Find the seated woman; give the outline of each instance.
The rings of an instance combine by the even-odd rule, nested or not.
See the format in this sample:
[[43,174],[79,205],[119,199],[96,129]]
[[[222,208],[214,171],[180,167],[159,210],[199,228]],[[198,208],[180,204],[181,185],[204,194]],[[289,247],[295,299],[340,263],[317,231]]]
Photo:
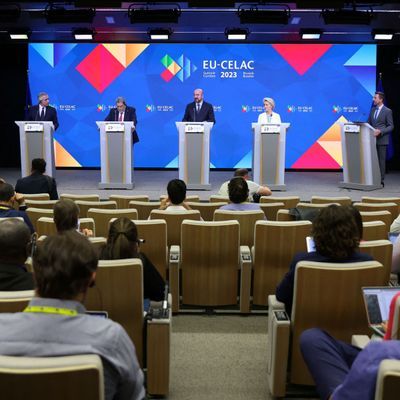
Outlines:
[[316,250],[308,253],[299,253],[295,255],[292,261],[288,272],[276,289],[276,296],[277,300],[285,303],[285,308],[289,315],[291,314],[293,298],[295,271],[297,263],[301,261],[308,261],[334,263],[350,263],[374,260],[371,256],[357,251],[361,240],[362,232],[360,225],[355,221],[354,212],[351,208],[346,206],[330,205],[320,211],[313,223],[312,233]]
[[112,260],[130,258],[140,258],[143,264],[143,276],[144,298],[156,301],[160,301],[164,299],[164,295],[165,283],[162,277],[159,273],[156,268],[146,256],[145,254],[139,251],[139,244],[137,228],[135,224],[128,218],[118,218],[110,224],[109,232],[106,244],[102,250],[99,258],[105,260]]

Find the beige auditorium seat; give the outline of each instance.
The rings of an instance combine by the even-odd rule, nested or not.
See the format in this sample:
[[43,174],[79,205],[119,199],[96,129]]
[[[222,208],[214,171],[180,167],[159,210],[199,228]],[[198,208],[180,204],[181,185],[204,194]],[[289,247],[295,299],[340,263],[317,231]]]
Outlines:
[[252,247],[254,243],[254,231],[256,222],[265,219],[265,215],[262,210],[240,211],[216,210],[214,214],[214,221],[219,221],[238,220],[240,227],[240,245]]
[[[189,195],[185,197],[185,202],[200,202],[200,197],[197,195]],[[160,201],[161,201],[167,198],[169,196],[164,194],[160,196]]]
[[44,217],[48,217],[53,218],[54,213],[52,209],[36,208],[29,208],[25,210],[36,232],[37,230],[37,222],[39,218]]
[[88,238],[95,250],[98,255],[100,255],[100,253],[103,248],[106,244],[107,243],[107,239],[104,237],[100,237],[96,236],[98,237],[90,237]]
[[90,208],[87,212],[87,217],[93,219],[95,223],[96,229],[96,235],[103,237],[108,237],[109,227],[110,220],[114,218],[120,218],[125,217],[129,219],[137,219],[138,215],[137,210],[131,208],[125,209],[110,209],[94,208]]
[[182,246],[172,246],[170,254],[170,282],[173,301],[173,312],[178,312],[180,295],[182,304],[207,308],[231,305],[237,305],[238,285],[238,271],[240,271],[240,311],[244,313],[249,312],[250,294],[251,264],[250,251],[248,247],[239,245],[239,222],[234,220],[217,222],[197,221],[182,221]]
[[140,251],[144,253],[149,258],[165,281],[167,278],[168,258],[167,235],[167,224],[165,220],[151,219],[153,220],[138,220],[132,221],[136,224],[138,232],[138,237],[145,240],[145,242],[140,244]]
[[363,202],[361,203],[357,202],[352,205],[357,208],[360,212],[383,211],[389,211],[391,214],[392,219],[391,222],[392,223],[399,213],[398,210],[398,206],[397,204],[392,202],[386,203],[367,203]]
[[101,209],[116,209],[117,205],[115,201],[82,201],[78,200],[74,202],[78,205],[80,212],[79,217],[84,218],[88,217],[87,213],[90,208]]
[[182,221],[186,219],[195,220],[200,220],[201,218],[200,211],[196,210],[176,211],[172,212],[163,210],[153,210],[150,215],[150,219],[162,219],[166,221],[167,225],[167,240],[168,246],[181,244],[181,229]]
[[339,204],[343,206],[349,206],[353,203],[351,198],[346,196],[338,197],[334,197],[316,196],[312,196],[311,199],[311,203],[322,204],[326,203],[330,204],[334,203]]
[[66,400],[70,399],[79,400],[104,400],[105,396],[103,367],[101,358],[94,354],[77,355],[58,357],[20,357],[0,356],[0,385],[2,389],[2,398],[12,400],[23,400],[27,399],[38,400]]
[[218,202],[224,202],[229,203],[230,201],[228,196],[212,195],[211,195],[209,199],[210,204],[211,203]]
[[27,306],[30,301],[34,296],[34,290],[25,290],[23,291],[0,291],[0,313],[7,313],[22,312]]
[[117,204],[117,208],[120,209],[125,209],[129,208],[129,202],[132,201],[137,201],[148,202],[149,200],[149,196],[145,195],[110,195],[109,198],[110,201],[115,201]]
[[[39,237],[43,235],[47,236],[56,234],[57,232],[53,217],[40,217],[37,221],[37,232]],[[79,223],[80,229],[88,229],[92,231],[94,237],[96,234],[96,232],[94,220],[91,218],[80,218]]]
[[[137,357],[140,365],[144,366],[144,336],[143,281],[143,267],[140,259],[122,259],[120,260],[99,260],[96,276],[96,285],[88,290],[85,306],[89,310],[98,310],[107,311],[110,319],[121,324],[135,345]],[[167,395],[169,388],[169,369],[171,322],[171,316],[168,309],[165,317],[148,321],[147,330],[147,356],[148,364],[147,379],[148,383],[147,390],[150,395]]]
[[95,194],[70,194],[64,193],[60,195],[60,199],[69,199],[75,201],[100,201],[100,199],[99,195]]
[[23,196],[25,200],[50,200],[50,196],[48,193],[30,194],[26,194],[22,193],[22,197]]
[[364,241],[360,243],[359,251],[362,253],[368,254],[373,257],[373,259],[377,261],[383,265],[384,277],[384,285],[388,285],[390,280],[391,267],[392,263],[392,259],[393,245],[388,239],[382,240]]
[[260,199],[260,203],[275,203],[280,202],[284,203],[284,208],[287,209],[296,207],[297,205],[300,201],[300,197],[298,196],[262,196]]
[[[383,285],[382,265],[376,261],[344,264],[322,263],[301,261],[297,265],[295,276],[293,306],[290,320],[286,315],[284,303],[277,301],[275,295],[268,296],[269,313],[268,318],[268,355],[269,353],[267,378],[271,396],[285,397],[288,360],[290,356],[290,363],[289,382],[294,384],[309,385],[314,384],[301,354],[299,344],[299,337],[304,330],[316,327],[323,329],[337,339],[349,342],[353,333],[365,333],[369,331],[361,288],[365,286],[379,286]],[[289,347],[291,351],[289,356]]]
[[53,209],[55,204],[59,200],[34,200],[26,199],[25,202],[25,206],[26,204],[27,208],[38,208]]
[[385,359],[381,362],[379,367],[377,379],[376,389],[375,396],[375,400],[397,400],[399,396],[400,390],[400,360]]
[[288,221],[295,221],[295,217],[294,216],[290,214],[288,209],[279,209],[277,213],[276,220],[279,221],[287,222]]
[[377,197],[363,196],[361,200],[361,202],[366,203],[394,203],[398,205],[398,211],[400,214],[400,197]]
[[214,217],[214,211],[227,204],[229,203],[227,202],[209,202],[205,203],[201,202],[189,202],[187,203],[192,210],[196,210],[200,211],[201,216],[204,221],[212,221]]
[[133,208],[137,210],[139,219],[142,220],[148,219],[152,210],[156,210],[160,208],[161,202],[143,201],[130,201],[129,204],[129,208]]
[[360,212],[363,223],[365,222],[376,221],[381,221],[385,223],[386,227],[386,231],[389,232],[390,226],[392,222],[392,216],[390,212],[388,211],[362,211]]
[[265,215],[266,219],[272,221],[276,221],[277,219],[277,215],[279,210],[284,209],[284,204],[283,202],[280,202],[276,203],[259,203],[260,208],[262,209]]
[[274,294],[277,286],[288,271],[293,257],[297,252],[307,251],[306,242],[306,237],[311,235],[312,223],[308,221],[294,221],[290,222],[272,221],[258,221],[255,226],[255,242],[252,250],[253,262],[253,304],[266,306],[268,295]]
[[363,222],[363,235],[362,239],[366,241],[379,240],[386,240],[388,237],[387,227],[385,223],[382,221],[376,220],[378,221],[373,221]]

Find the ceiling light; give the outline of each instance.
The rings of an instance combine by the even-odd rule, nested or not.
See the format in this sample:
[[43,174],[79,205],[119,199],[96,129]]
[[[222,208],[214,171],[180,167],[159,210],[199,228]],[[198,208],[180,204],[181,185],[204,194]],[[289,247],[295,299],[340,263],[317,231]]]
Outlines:
[[344,24],[353,25],[369,25],[373,17],[373,10],[364,10],[358,11],[354,9],[344,9],[332,10],[324,9],[321,14],[324,20],[325,24],[333,24],[340,25]]
[[95,33],[96,32],[92,29],[84,28],[81,28],[73,30],[73,33],[75,40],[89,40],[87,41],[93,40]]
[[179,18],[181,14],[181,11],[179,7],[175,8],[139,8],[135,8],[133,3],[128,10],[128,15],[132,24],[135,23],[178,23]]
[[173,32],[169,29],[159,28],[157,29],[153,29],[149,30],[148,34],[149,34],[151,40],[168,40],[170,37],[172,33]]
[[392,40],[394,35],[394,33],[393,31],[383,30],[373,30],[372,33],[374,40]]
[[246,40],[249,33],[248,29],[234,28],[230,29],[226,29],[225,31],[225,34],[228,40]]
[[318,29],[301,29],[299,33],[300,33],[301,38],[304,40],[319,40],[323,32],[322,30]]
[[20,29],[16,30],[10,30],[9,33],[11,39],[14,40],[28,40],[30,36],[31,32],[28,30],[23,30]]

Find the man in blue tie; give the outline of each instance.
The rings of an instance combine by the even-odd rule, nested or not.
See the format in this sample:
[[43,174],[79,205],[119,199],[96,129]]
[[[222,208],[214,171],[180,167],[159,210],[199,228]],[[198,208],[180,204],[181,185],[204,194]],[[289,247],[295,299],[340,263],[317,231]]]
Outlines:
[[33,106],[29,108],[26,119],[29,121],[52,121],[56,131],[59,125],[57,116],[57,112],[55,108],[49,105],[49,95],[45,92],[40,92],[38,95],[38,104]]
[[185,114],[182,120],[184,122],[204,122],[204,121],[216,123],[213,106],[211,104],[204,101],[204,95],[202,89],[195,89],[194,94],[194,101],[186,106]]
[[386,157],[387,147],[389,143],[389,134],[394,130],[392,110],[384,105],[384,92],[376,92],[373,98],[374,107],[371,108],[370,114],[367,122],[375,129],[374,134],[376,138],[376,142],[377,152],[381,175],[381,183],[384,187],[384,180],[386,164]]

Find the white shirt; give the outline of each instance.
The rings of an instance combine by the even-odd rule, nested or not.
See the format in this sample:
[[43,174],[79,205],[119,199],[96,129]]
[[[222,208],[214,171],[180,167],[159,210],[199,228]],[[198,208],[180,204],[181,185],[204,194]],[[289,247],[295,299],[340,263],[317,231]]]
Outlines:
[[[377,119],[380,113],[383,106],[383,103],[380,107],[376,108],[376,109],[374,113],[374,119]],[[376,112],[377,111],[377,114]],[[375,114],[376,113],[376,116]]]
[[165,210],[166,211],[172,212],[179,211],[187,211],[187,210],[184,206],[180,205],[172,205],[168,206]]
[[261,113],[258,118],[258,123],[261,124],[265,124],[269,123],[276,124],[281,124],[281,119],[279,114],[274,112],[273,111],[271,115],[268,119],[266,112]]
[[[249,198],[252,198],[253,194],[257,193],[260,188],[260,185],[250,180],[246,180],[249,190]],[[229,181],[225,181],[221,186],[219,190],[218,195],[221,196],[229,197],[228,188]]]
[[45,107],[41,105],[39,105],[39,116],[43,115],[42,114],[42,110],[44,109],[44,115],[46,115],[46,107]]

